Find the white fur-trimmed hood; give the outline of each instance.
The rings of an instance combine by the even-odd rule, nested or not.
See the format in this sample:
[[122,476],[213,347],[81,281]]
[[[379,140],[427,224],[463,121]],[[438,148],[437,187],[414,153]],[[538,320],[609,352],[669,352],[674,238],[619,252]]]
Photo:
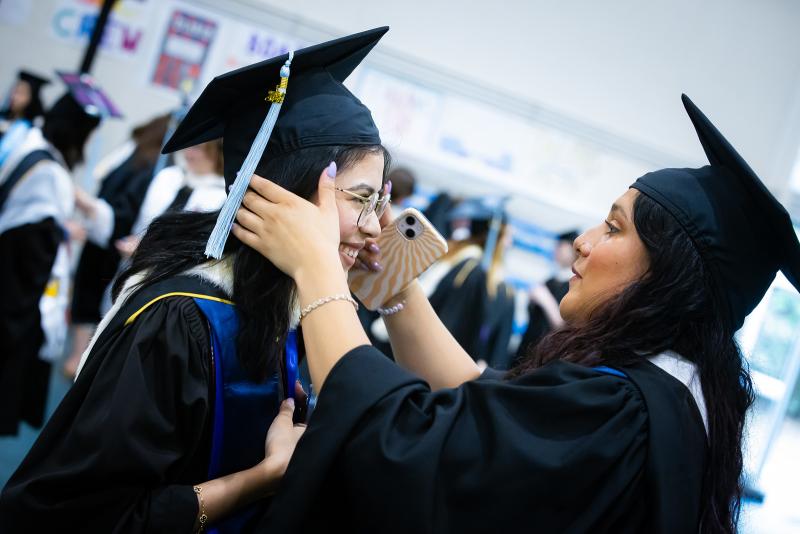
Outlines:
[[[212,284],[224,292],[228,298],[233,298],[233,256],[226,256],[220,260],[212,260],[187,270],[182,275],[196,277]],[[145,277],[145,273],[138,273],[133,275],[127,280],[114,304],[99,324],[86,350],[83,354],[76,373],[76,380],[83,367],[97,340],[112,319],[119,311],[123,305],[134,291],[134,289]],[[292,302],[288,311],[291,317],[290,322],[290,328],[296,329],[299,322],[299,310],[297,303]]]
[[[188,270],[183,274],[196,277],[209,282],[219,288],[231,299],[233,292],[233,257],[226,256],[221,260],[210,261]],[[145,278],[145,273],[136,273],[127,279],[119,295],[111,308],[101,320],[87,348],[82,355],[75,377],[76,380],[99,337],[133,292],[134,288]]]

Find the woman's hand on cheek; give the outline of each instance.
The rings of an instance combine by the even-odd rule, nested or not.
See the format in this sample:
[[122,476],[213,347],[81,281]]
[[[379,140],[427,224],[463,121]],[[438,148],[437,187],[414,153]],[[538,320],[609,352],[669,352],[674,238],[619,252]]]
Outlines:
[[335,199],[334,180],[328,173],[335,175],[335,166],[324,169],[320,177],[318,195],[318,206],[288,191],[275,183],[255,175],[251,178],[250,187],[243,200],[242,207],[238,210],[232,233],[245,244],[256,250],[287,274],[296,279],[298,274],[303,271],[312,272],[316,269],[328,269],[335,265],[341,265],[338,258],[339,230],[338,212]]
[[[359,269],[378,272],[383,270],[383,266],[381,262],[381,251],[376,239],[368,238],[365,243],[365,247],[359,252],[355,266]],[[389,204],[379,220],[379,223],[382,229],[392,222],[394,218],[391,205]]]
[[375,239],[368,238],[365,243],[365,247],[359,251],[354,267],[362,270],[380,272],[383,268],[381,261],[381,255],[379,246]]

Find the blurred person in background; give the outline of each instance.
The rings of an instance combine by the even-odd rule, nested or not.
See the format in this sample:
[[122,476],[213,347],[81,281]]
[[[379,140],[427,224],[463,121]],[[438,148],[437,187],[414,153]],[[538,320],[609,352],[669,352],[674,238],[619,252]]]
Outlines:
[[464,198],[455,198],[445,191],[441,191],[435,196],[423,211],[423,215],[427,218],[440,234],[448,241],[451,239],[451,226],[449,217],[450,213]]
[[12,123],[17,120],[24,120],[34,126],[41,126],[40,122],[44,113],[44,107],[41,100],[41,88],[49,83],[49,79],[25,70],[20,70],[16,81],[13,85],[0,112],[0,139],[4,135]]
[[534,286],[530,291],[528,308],[529,322],[520,342],[516,356],[517,360],[527,354],[538,341],[548,333],[562,326],[563,322],[558,308],[561,301],[569,289],[569,280],[573,275],[572,266],[577,257],[574,247],[574,241],[579,235],[577,231],[568,231],[557,236],[556,245],[554,252],[555,272],[545,283]]
[[209,212],[219,210],[226,198],[222,141],[218,139],[186,148],[175,155],[176,165],[165,168],[154,177],[148,188],[138,215],[131,229],[131,234],[116,241],[115,246],[123,258],[130,258],[151,222],[162,214],[171,211]]
[[[461,202],[449,215],[452,231],[447,254],[420,277],[420,282],[438,316],[462,347],[481,364],[508,368],[508,344],[513,330],[514,290],[504,281],[503,264],[505,253],[511,242],[511,229],[507,221],[507,216],[498,199],[488,198],[471,198]],[[493,224],[497,226],[494,244],[488,243]]]
[[416,176],[410,169],[403,167],[398,167],[389,172],[388,180],[391,184],[392,205],[397,213],[407,206],[408,200],[414,195],[416,187]]
[[79,188],[75,188],[77,209],[82,213],[87,235],[75,272],[71,306],[72,338],[72,349],[62,369],[68,378],[73,378],[82,354],[87,347],[93,331],[103,314],[103,300],[109,285],[116,274],[120,263],[120,254],[114,244],[119,239],[130,235],[134,222],[138,216],[153,175],[171,116],[167,114],[157,117],[133,129],[130,139],[99,162],[93,172],[100,185],[96,198]]
[[41,130],[18,121],[4,138],[4,142],[14,138],[19,138],[0,168],[0,293],[3,297],[0,306],[0,337],[4,347],[0,356],[0,435],[15,435],[22,420],[37,428],[43,424],[50,374],[51,362],[62,357],[66,335],[70,261],[68,247],[69,239],[80,231],[69,222],[74,208],[74,189],[70,171],[82,161],[86,141],[100,122],[103,110],[85,104],[81,96],[90,93],[100,96],[100,90],[83,82],[68,83],[68,90],[47,112]]

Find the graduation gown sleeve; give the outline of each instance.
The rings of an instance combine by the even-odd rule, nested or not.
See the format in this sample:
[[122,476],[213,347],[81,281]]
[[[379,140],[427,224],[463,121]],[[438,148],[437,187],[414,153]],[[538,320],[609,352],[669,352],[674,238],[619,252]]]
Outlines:
[[348,354],[330,372],[307,430],[299,443],[278,494],[261,522],[260,532],[301,532],[342,527],[355,532],[625,532],[641,530],[645,513],[643,483],[647,446],[647,410],[637,389],[629,380],[558,361],[512,382],[499,381],[494,372],[454,389],[431,392],[424,382],[394,365],[371,347],[359,347]]
[[81,374],[0,496],[0,532],[44,532],[60,530],[79,532],[191,532],[197,511],[197,502],[191,486],[206,479],[211,409],[209,387],[211,379],[209,337],[201,315],[191,298],[176,297],[155,302],[130,325],[110,335],[100,337]]

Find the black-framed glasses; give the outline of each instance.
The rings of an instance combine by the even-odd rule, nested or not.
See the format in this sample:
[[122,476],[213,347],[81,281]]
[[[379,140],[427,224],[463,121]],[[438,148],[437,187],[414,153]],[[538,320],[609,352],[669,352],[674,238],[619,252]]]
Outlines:
[[358,227],[362,227],[366,222],[370,214],[375,213],[378,218],[382,216],[390,202],[391,194],[380,195],[380,192],[375,192],[367,197],[342,188],[335,188],[336,191],[340,191],[360,200],[362,203],[362,209],[357,221]]

